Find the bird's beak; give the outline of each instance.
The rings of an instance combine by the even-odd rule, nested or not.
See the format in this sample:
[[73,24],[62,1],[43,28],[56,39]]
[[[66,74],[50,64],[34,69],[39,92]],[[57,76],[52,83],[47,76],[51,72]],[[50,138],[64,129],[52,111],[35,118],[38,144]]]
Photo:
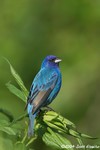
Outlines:
[[61,59],[57,58],[55,59],[55,63],[58,63],[62,61]]

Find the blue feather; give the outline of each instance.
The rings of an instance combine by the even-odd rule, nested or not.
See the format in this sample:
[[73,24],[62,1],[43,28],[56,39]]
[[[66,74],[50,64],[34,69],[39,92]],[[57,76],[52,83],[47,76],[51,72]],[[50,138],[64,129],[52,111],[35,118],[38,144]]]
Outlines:
[[36,115],[42,106],[43,107],[49,105],[54,99],[57,95],[61,87],[62,82],[62,78],[61,73],[59,67],[59,62],[62,61],[55,56],[51,55],[49,56],[47,56],[42,63],[40,71],[38,73],[34,79],[31,86],[27,102],[27,109],[29,116],[29,123],[28,132],[28,136],[31,136],[35,133],[33,132],[34,126],[34,122]]

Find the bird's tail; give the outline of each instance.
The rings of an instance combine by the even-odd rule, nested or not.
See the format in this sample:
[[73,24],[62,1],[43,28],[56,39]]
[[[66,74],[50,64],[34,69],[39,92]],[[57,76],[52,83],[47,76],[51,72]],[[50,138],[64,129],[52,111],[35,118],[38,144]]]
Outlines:
[[28,137],[29,137],[33,136],[34,132],[34,119],[35,121],[36,114],[33,115],[31,112],[29,115],[29,120],[28,133]]
[[27,109],[29,116],[29,120],[28,133],[28,137],[29,137],[33,136],[34,132],[34,123],[36,115],[36,113],[34,114],[32,113],[33,107],[34,106],[29,103]]

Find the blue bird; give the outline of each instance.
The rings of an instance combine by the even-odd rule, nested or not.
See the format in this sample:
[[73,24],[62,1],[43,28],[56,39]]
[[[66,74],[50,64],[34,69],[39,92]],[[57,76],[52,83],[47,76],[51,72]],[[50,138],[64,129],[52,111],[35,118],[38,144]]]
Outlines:
[[59,62],[62,60],[52,55],[48,55],[43,61],[40,70],[35,77],[32,83],[29,94],[27,101],[27,105],[26,105],[29,116],[29,120],[28,135],[29,137],[33,135],[34,124],[34,120],[40,109],[42,107],[48,106],[54,99],[57,95],[61,87],[62,79],[61,73],[59,67]]

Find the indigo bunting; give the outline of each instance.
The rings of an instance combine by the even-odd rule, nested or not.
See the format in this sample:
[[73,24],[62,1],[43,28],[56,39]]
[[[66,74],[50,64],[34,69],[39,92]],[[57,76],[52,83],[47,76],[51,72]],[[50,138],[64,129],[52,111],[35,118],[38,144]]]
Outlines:
[[59,62],[62,60],[52,55],[48,55],[43,61],[40,70],[35,77],[32,83],[29,94],[27,101],[27,105],[26,105],[29,117],[29,121],[28,134],[29,137],[33,135],[34,124],[34,120],[40,109],[42,107],[48,106],[54,99],[57,95],[61,87],[62,79],[61,73],[59,67]]

